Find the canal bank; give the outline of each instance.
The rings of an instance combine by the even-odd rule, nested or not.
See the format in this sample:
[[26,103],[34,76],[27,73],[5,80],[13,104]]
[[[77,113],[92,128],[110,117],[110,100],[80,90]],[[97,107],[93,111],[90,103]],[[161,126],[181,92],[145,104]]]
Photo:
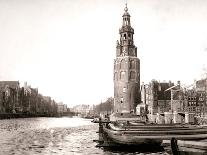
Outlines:
[[39,114],[35,113],[36,114],[30,113],[0,113],[0,119],[8,119],[23,118],[38,117],[71,117],[75,115],[72,113],[62,113],[50,114],[44,113],[46,114],[42,113]]

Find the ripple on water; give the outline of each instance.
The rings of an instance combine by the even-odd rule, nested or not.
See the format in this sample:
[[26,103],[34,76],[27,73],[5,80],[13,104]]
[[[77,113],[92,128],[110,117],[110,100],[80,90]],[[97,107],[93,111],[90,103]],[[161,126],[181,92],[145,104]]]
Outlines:
[[[137,152],[131,153],[115,151],[105,150],[95,147],[97,143],[93,142],[94,139],[98,139],[98,135],[96,132],[98,128],[97,124],[93,124],[88,120],[80,119],[62,118],[36,118],[34,119],[30,118],[28,119],[0,120],[0,155],[5,155],[9,154],[22,155],[22,154],[29,155],[87,155],[119,155],[123,154],[134,155],[138,154],[141,155],[142,153]],[[75,122],[75,125],[69,125]],[[147,154],[146,152],[142,154]],[[163,154],[162,152],[159,154]],[[54,124],[51,123],[54,122]],[[153,153],[147,153],[152,154]]]

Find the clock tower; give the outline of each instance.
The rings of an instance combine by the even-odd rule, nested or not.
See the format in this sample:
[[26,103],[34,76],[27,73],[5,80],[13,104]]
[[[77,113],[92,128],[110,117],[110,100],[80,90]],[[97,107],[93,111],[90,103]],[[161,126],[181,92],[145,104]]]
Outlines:
[[131,26],[130,19],[130,15],[128,12],[127,3],[126,6],[124,10],[122,26],[119,30],[120,38],[119,42],[117,39],[116,52],[116,58],[114,61],[114,112],[117,113],[131,113],[135,112],[136,107],[139,102],[140,104],[140,61],[137,56],[137,48],[134,44],[133,36],[134,34],[134,30]]

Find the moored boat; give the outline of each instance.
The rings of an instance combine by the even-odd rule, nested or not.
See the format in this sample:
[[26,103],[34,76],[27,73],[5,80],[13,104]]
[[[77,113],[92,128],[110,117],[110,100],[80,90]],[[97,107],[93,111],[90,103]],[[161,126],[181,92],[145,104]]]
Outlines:
[[173,124],[171,125],[167,124],[157,125],[153,124],[153,125],[149,124],[139,125],[130,125],[130,123],[127,123],[127,125],[111,123],[107,123],[109,124],[103,126],[103,130],[108,136],[111,140],[119,144],[130,145],[151,144],[161,144],[163,140],[172,140],[170,139],[175,138],[178,140],[191,140],[206,139],[207,137],[207,126],[185,125],[181,125]]

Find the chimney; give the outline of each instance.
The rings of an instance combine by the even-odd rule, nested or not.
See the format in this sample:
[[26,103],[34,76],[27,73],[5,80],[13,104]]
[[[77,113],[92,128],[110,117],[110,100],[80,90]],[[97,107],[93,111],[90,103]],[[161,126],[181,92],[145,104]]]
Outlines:
[[177,84],[179,90],[180,88],[180,81],[177,81]]
[[169,82],[169,87],[173,86],[172,85],[172,82],[170,80]]

